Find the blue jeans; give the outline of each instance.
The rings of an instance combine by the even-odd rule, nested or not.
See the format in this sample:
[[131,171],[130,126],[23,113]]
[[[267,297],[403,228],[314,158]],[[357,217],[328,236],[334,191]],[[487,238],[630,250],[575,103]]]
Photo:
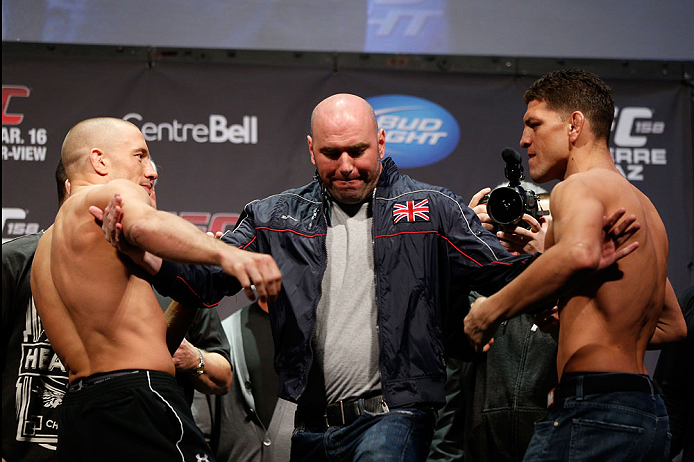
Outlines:
[[432,408],[400,408],[383,414],[363,415],[351,424],[340,427],[310,427],[306,425],[300,425],[296,427],[292,436],[291,455],[291,462],[346,461],[376,461],[380,462],[425,461],[428,455],[437,417],[436,411]]
[[569,397],[558,403],[550,412],[546,420],[535,423],[535,431],[524,458],[525,462],[544,461],[668,461],[670,441],[669,425],[666,409],[662,400],[651,388],[651,393],[622,391],[599,394],[584,395],[578,387],[576,396]]

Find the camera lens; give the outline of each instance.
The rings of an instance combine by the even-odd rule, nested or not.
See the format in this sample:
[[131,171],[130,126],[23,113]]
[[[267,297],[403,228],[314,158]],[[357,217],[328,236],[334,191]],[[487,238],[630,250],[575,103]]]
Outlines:
[[505,225],[515,224],[522,218],[524,211],[524,202],[522,196],[515,188],[507,187],[500,187],[491,192],[487,205],[487,211],[492,220],[500,224]]

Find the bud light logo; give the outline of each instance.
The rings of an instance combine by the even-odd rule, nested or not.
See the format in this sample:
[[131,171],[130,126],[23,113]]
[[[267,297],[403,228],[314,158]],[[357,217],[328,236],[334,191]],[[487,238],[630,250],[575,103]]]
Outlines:
[[460,138],[460,130],[456,120],[449,112],[442,107],[430,101],[418,97],[403,95],[384,95],[369,98],[368,102],[373,106],[379,127],[385,130],[386,138],[386,156],[391,156],[398,166],[404,168],[411,168],[429,165],[437,162],[450,155],[457,146]]

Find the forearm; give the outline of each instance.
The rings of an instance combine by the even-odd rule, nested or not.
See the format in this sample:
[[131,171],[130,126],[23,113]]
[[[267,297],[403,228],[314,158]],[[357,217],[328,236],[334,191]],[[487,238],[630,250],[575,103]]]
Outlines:
[[139,214],[132,220],[128,220],[126,214],[123,221],[124,235],[129,242],[156,256],[173,262],[221,265],[226,250],[233,252],[232,248],[226,249],[227,245],[203,232],[192,224],[172,214],[151,209]]
[[564,294],[581,283],[594,271],[597,260],[581,253],[595,253],[590,251],[585,251],[566,245],[555,245],[542,255],[521,274],[500,291],[489,297],[490,306],[494,308],[488,312],[490,322],[500,322],[523,312],[542,307],[548,303],[554,303]]
[[230,363],[219,353],[201,350],[205,364],[204,373],[200,375],[193,374],[192,379],[195,389],[205,394],[214,394],[219,395],[226,394],[230,387],[232,379],[232,372]]

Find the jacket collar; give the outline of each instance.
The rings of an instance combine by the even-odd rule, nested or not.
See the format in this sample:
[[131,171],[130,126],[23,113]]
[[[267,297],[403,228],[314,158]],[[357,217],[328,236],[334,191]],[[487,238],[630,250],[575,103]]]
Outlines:
[[388,186],[394,183],[399,175],[399,171],[397,166],[391,157],[386,157],[382,162],[382,171],[376,186],[377,188],[381,187]]

